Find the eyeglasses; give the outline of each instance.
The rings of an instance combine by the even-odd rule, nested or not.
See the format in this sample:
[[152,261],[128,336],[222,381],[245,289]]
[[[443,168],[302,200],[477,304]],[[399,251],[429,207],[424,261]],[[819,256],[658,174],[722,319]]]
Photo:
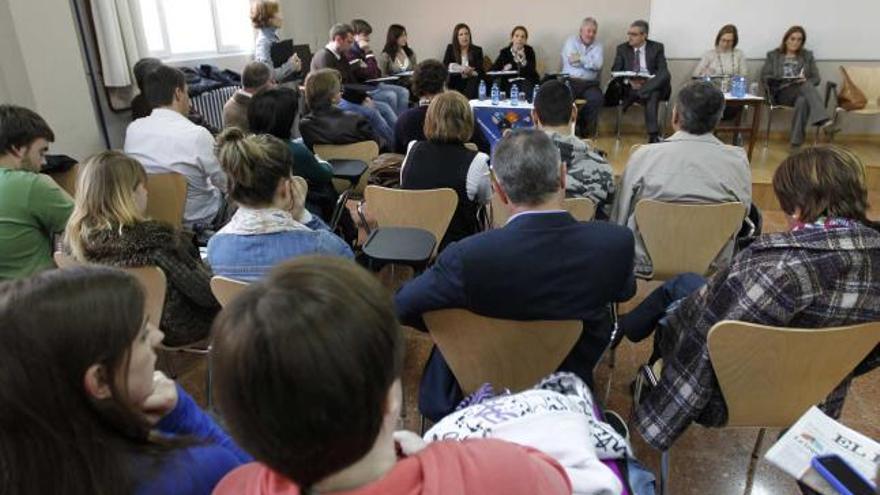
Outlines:
[[638,32],[633,32],[629,31],[631,32],[627,32],[627,36],[633,37],[637,37],[642,35],[644,33]]

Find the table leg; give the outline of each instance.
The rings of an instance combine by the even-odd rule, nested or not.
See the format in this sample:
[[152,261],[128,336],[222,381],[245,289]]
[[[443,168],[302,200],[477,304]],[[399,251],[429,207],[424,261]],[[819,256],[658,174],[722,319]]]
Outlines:
[[751,163],[753,149],[754,147],[755,141],[759,131],[760,117],[763,104],[759,102],[757,102],[752,105],[754,109],[753,110],[753,115],[751,128],[749,138],[749,145],[747,155],[750,162]]

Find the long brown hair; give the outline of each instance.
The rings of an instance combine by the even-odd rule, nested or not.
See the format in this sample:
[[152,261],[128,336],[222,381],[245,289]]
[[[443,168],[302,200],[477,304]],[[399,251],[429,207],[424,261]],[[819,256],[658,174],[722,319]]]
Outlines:
[[469,43],[469,47],[474,45],[473,35],[471,30],[469,26],[465,23],[458,23],[454,28],[452,35],[452,45],[454,54],[457,58],[459,62],[462,62],[461,57],[461,51],[462,47],[458,41],[458,34],[461,28],[467,29],[469,36],[470,41]]
[[798,25],[796,25],[789,28],[785,33],[782,39],[781,44],[779,48],[779,52],[783,54],[787,53],[786,42],[790,35],[798,32],[802,35],[803,39],[799,49],[797,53],[799,54],[804,49],[807,40],[807,36],[803,27]]
[[859,158],[852,152],[836,146],[822,146],[807,148],[786,158],[777,169],[773,177],[773,189],[785,214],[793,215],[798,209],[800,213],[799,220],[807,223],[812,222],[822,216],[831,216],[851,219],[873,228],[878,228],[878,224],[867,219],[866,215],[869,208],[866,181],[865,167]]
[[[131,494],[143,474],[134,470],[132,454],[160,454],[164,447],[151,439],[149,425],[127,400],[127,373],[132,343],[144,326],[144,295],[142,287],[134,277],[116,269],[94,266],[43,272],[33,277],[0,284],[0,447],[0,493]],[[94,364],[102,365],[112,391],[112,398],[99,400],[86,393],[83,384],[85,373]],[[144,468],[155,467],[156,463],[146,462]]]

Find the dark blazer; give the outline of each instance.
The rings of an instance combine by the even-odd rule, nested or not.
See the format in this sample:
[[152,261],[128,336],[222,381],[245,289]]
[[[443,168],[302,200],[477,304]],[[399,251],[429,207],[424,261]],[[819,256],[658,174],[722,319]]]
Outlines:
[[[482,48],[475,45],[470,45],[468,52],[468,65],[476,70],[478,77],[482,77],[484,74],[483,58],[484,59]],[[452,44],[448,44],[445,53],[443,60],[443,64],[448,68],[449,63],[462,63],[460,53],[455,52]],[[453,76],[457,76],[457,74],[450,74]]]
[[[777,49],[768,51],[761,72],[761,79],[766,84],[770,84],[771,80],[783,78],[783,70],[785,54]],[[796,58],[803,64],[805,79],[815,86],[820,85],[821,79],[813,54],[810,50],[802,49]]]
[[[645,60],[648,72],[655,76],[644,84],[640,91],[641,96],[645,96],[654,91],[661,91],[661,100],[668,100],[671,94],[671,76],[669,72],[663,44],[652,40],[647,40],[645,48]],[[617,46],[614,62],[611,70],[614,72],[632,70],[635,55],[634,50],[628,43],[623,43]]]
[[315,144],[349,144],[362,141],[373,140],[382,148],[385,144],[375,133],[367,120],[362,115],[345,111],[334,105],[315,109],[301,118],[299,130],[305,144],[312,152]]
[[507,47],[502,49],[491,68],[492,71],[499,71],[504,69],[505,65],[509,64],[513,66],[513,70],[519,71],[519,76],[524,78],[533,84],[537,84],[540,79],[536,66],[536,56],[532,47],[526,44],[524,48],[526,59],[526,65],[521,66],[515,62],[511,49],[511,44]]
[[[584,321],[584,333],[560,368],[577,374],[592,386],[592,370],[609,342],[611,330],[608,308],[610,303],[627,300],[635,294],[636,285],[633,273],[634,240],[631,232],[626,228],[604,222],[579,223],[565,211],[521,215],[502,228],[480,233],[448,246],[430,269],[408,283],[395,295],[397,314],[402,324],[424,329],[422,314],[428,311],[447,308],[465,308],[485,316],[518,320],[547,319],[554,320],[577,319]],[[451,411],[461,398],[461,391],[441,354],[435,348],[425,368],[420,388],[420,411],[434,421]]]

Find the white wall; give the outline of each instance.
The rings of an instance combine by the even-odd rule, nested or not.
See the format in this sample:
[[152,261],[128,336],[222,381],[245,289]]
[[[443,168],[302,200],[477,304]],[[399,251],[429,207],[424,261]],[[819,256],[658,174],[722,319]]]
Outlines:
[[2,70],[6,88],[4,101],[27,106],[39,113],[51,126],[56,136],[50,152],[67,154],[82,159],[104,148],[92,103],[73,16],[67,0],[56,0],[50,8],[44,1],[24,0],[0,0],[0,44],[4,45],[0,50]]

